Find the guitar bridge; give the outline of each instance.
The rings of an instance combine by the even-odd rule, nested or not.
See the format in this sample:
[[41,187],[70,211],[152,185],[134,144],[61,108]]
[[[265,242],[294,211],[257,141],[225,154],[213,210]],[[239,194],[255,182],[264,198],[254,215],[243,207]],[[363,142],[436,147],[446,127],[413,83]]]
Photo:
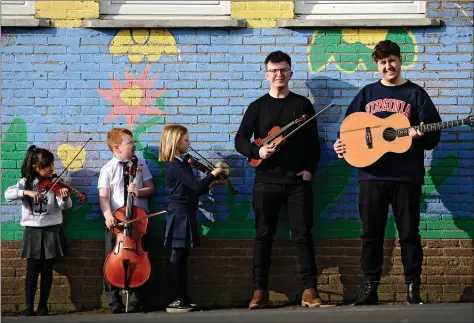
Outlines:
[[368,148],[371,149],[372,149],[373,146],[371,145],[373,144],[371,131],[370,132],[370,127],[366,127],[366,143]]

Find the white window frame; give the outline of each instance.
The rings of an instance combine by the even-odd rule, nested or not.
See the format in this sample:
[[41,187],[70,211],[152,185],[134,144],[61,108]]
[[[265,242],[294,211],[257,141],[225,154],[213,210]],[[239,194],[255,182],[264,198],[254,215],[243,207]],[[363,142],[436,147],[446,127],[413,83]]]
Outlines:
[[427,1],[412,1],[398,0],[376,1],[352,1],[348,0],[342,1],[337,0],[329,1],[303,0],[295,0],[295,18],[300,19],[370,19],[393,18],[426,18],[426,5]]
[[[148,8],[142,4],[124,3],[126,4],[116,4],[109,0],[100,0],[100,13],[102,18],[111,19],[149,19],[156,18],[177,19],[216,18],[230,17],[231,13],[231,0],[200,0],[177,0],[173,1],[159,0],[164,5],[155,5]],[[186,3],[182,5],[176,5],[177,1]],[[213,1],[216,4],[212,5]]]
[[8,0],[0,0],[1,2],[1,16],[9,18],[34,17],[35,13],[35,2],[37,1],[20,1],[25,3],[23,4],[25,5],[18,5],[8,4]]

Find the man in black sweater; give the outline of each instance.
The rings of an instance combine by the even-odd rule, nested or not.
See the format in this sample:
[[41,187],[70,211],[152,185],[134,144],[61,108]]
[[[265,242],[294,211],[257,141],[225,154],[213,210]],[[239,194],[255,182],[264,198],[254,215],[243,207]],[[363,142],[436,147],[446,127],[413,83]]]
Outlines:
[[[265,138],[273,127],[277,126],[281,128],[304,115],[311,117],[315,114],[313,106],[308,99],[290,91],[288,84],[292,76],[291,59],[285,52],[277,51],[269,54],[265,61],[265,75],[270,85],[270,92],[251,103],[245,113],[235,139],[235,149],[249,159],[261,160],[261,164],[256,169],[253,192],[253,203],[256,233],[253,258],[253,280],[254,294],[248,308],[262,308],[268,305],[268,280],[272,245],[277,226],[278,216],[281,206],[286,206],[293,239],[296,247],[304,288],[301,306],[320,307],[321,301],[317,289],[315,257],[311,231],[313,223],[313,211],[312,178],[320,157],[320,148],[316,119],[310,121],[281,144],[277,146],[271,143],[261,146],[256,145],[251,139]],[[296,125],[289,128],[284,135],[295,129]]]
[[[423,254],[419,232],[420,214],[420,202],[425,170],[424,165],[424,151],[434,149],[440,140],[440,131],[435,131],[424,134],[410,127],[409,134],[414,140],[411,148],[405,153],[387,153],[370,166],[358,169],[359,181],[359,213],[363,225],[361,265],[364,277],[364,284],[359,297],[352,305],[378,305],[377,290],[382,271],[383,257],[383,243],[389,205],[391,204],[399,235],[405,280],[407,287],[407,303],[412,304],[423,304],[418,290],[420,289]],[[355,112],[366,112],[381,118],[386,118],[395,113],[402,113],[409,119],[412,126],[427,123],[441,122],[439,114],[429,96],[423,88],[401,77],[401,59],[400,46],[389,40],[378,42],[372,55],[382,76],[381,80],[366,86],[356,95],[346,112],[346,117]],[[343,158],[346,149],[342,140],[337,139],[333,147],[339,158]]]

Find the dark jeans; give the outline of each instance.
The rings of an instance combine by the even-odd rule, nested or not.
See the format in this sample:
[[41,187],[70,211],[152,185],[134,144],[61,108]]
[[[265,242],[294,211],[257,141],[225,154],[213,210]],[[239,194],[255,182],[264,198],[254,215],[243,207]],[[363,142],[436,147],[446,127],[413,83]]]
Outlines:
[[399,235],[404,273],[406,282],[420,282],[422,269],[423,254],[419,232],[421,184],[386,181],[360,181],[359,207],[360,217],[363,225],[361,265],[364,276],[364,280],[379,281],[382,272],[383,258],[383,245],[385,229],[387,221],[389,207],[391,203]]
[[253,262],[253,281],[254,289],[260,289],[264,290],[268,289],[268,282],[269,270],[271,262],[271,253],[274,237],[277,227],[279,213],[282,205],[286,204],[289,220],[289,224],[292,231],[292,238],[296,247],[296,251],[300,266],[300,271],[305,289],[316,287],[316,268],[313,241],[311,231],[313,224],[313,206],[312,185],[310,181],[298,184],[287,184],[255,183],[253,193],[253,205],[255,216],[255,223],[256,235],[254,247]]
[[[119,292],[121,289],[116,287],[112,285],[104,278],[104,289],[109,306],[111,306],[123,303]],[[115,242],[116,240],[112,230],[106,228],[105,241],[105,254],[106,258],[111,250],[115,247]],[[135,307],[140,305],[138,296],[139,292],[139,287],[134,289],[130,289],[129,296],[129,306]]]
[[46,307],[50,293],[52,285],[53,275],[53,267],[56,259],[37,259],[27,258],[27,266],[25,284],[25,298],[26,308],[33,310],[34,306],[34,301],[35,295],[37,288],[37,281],[40,274],[41,274],[40,289],[40,297],[38,307]]

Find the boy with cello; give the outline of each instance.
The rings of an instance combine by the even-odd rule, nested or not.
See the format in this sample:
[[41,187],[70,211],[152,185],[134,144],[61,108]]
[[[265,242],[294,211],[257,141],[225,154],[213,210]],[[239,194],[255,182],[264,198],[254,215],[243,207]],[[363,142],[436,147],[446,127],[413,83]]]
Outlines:
[[[133,193],[134,206],[140,207],[148,213],[148,197],[154,194],[155,191],[151,173],[144,160],[138,160],[138,164],[142,164],[142,170],[137,172],[133,182],[129,185],[128,174],[126,171],[127,162],[131,161],[135,156],[135,145],[131,131],[123,128],[113,128],[108,134],[107,139],[107,143],[110,150],[114,156],[108,163],[101,168],[98,183],[100,206],[105,219],[106,230],[105,241],[105,246],[106,258],[115,245],[115,237],[113,233],[112,228],[117,225],[117,220],[114,216],[114,212],[126,204],[128,193]],[[104,278],[104,286],[107,299],[113,314],[124,312],[125,307],[119,294],[119,288],[112,285]],[[139,310],[140,306],[137,290],[132,289],[131,292],[127,312],[135,312]]]

